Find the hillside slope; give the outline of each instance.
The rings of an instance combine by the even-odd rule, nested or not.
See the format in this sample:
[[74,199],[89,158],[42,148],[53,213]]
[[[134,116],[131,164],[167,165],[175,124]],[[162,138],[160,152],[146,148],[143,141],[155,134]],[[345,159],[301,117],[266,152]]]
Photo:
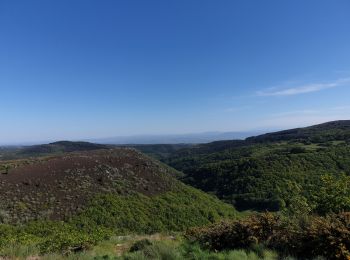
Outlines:
[[181,149],[164,159],[167,164],[185,173],[182,179],[184,182],[207,192],[213,193],[225,201],[233,204],[240,209],[279,210],[290,203],[289,198],[294,192],[312,201],[311,191],[317,189],[323,175],[330,174],[337,176],[343,174],[350,175],[350,121],[336,121],[310,127],[277,132],[249,138],[244,141],[223,141],[200,145],[185,149]]
[[339,121],[334,121],[325,123],[303,128],[299,128],[282,131],[260,135],[259,136],[247,138],[246,141],[255,143],[258,142],[264,142],[273,141],[271,142],[280,141],[290,141],[317,142],[315,143],[331,141],[344,140],[350,140],[350,120],[341,120]]
[[[140,196],[139,201],[148,201],[148,198],[156,198],[170,194],[174,194],[181,198],[189,196],[185,201],[179,201],[179,207],[185,207],[187,203],[191,203],[193,212],[203,211],[203,218],[209,219],[204,209],[194,206],[202,204],[197,200],[202,200],[213,206],[213,215],[217,215],[216,210],[226,209],[233,214],[234,210],[215,199],[191,188],[187,187],[171,176],[177,174],[176,171],[154,160],[147,157],[133,149],[119,148],[120,149],[99,150],[69,153],[53,156],[0,162],[0,194],[1,198],[0,207],[0,217],[3,222],[16,223],[36,219],[64,220],[76,215],[90,207],[96,199],[101,202],[101,196],[113,201],[117,200],[121,203],[127,202],[131,197]],[[166,210],[160,206],[159,211]]]

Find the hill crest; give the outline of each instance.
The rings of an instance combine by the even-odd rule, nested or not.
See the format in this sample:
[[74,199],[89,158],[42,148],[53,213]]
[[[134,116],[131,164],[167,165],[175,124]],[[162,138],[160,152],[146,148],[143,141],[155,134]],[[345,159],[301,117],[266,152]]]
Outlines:
[[123,148],[116,149],[76,152],[34,159],[7,161],[0,163],[0,195],[3,199],[0,204],[3,215],[10,216],[15,220],[25,220],[38,218],[61,219],[83,208],[89,200],[97,194],[102,193],[128,194],[137,193],[152,196],[172,190],[177,181],[171,177],[171,170],[150,159],[133,149]]

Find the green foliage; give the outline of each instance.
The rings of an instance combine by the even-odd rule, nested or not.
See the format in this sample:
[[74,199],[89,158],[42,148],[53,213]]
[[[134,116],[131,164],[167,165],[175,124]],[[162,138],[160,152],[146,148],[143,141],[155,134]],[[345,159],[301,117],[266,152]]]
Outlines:
[[114,146],[108,145],[97,144],[86,142],[57,141],[53,143],[47,144],[37,145],[22,147],[16,148],[18,147],[0,147],[0,160],[10,160],[26,158],[62,154],[62,153],[80,151],[86,151],[102,149],[109,149]]
[[176,246],[172,244],[159,242],[155,242],[145,246],[133,254],[128,254],[123,257],[123,259],[127,260],[128,259],[151,259],[170,260],[178,260],[182,259],[179,251],[176,247]]
[[113,234],[132,233],[152,233],[160,231],[182,231],[190,227],[209,224],[223,218],[231,218],[236,216],[236,212],[232,206],[223,203],[217,199],[211,196],[179,183],[178,191],[169,192],[155,197],[149,197],[139,194],[127,196],[108,194],[101,195],[94,199],[89,206],[80,214],[67,222],[49,221],[35,221],[20,226],[0,225],[0,249],[2,249],[2,255],[6,255],[6,249],[10,243],[20,246],[32,246],[38,249],[39,253],[54,252],[61,252],[65,253],[86,250],[96,243],[109,237]]
[[33,256],[38,255],[39,251],[39,250],[36,245],[32,244],[31,245],[15,244],[8,244],[2,249],[1,254],[3,256],[11,256],[11,258],[20,259],[25,259],[30,256]]
[[[174,149],[174,147],[164,145],[160,147],[149,145],[142,146],[141,150],[157,158],[185,174],[183,177],[178,177],[184,182],[202,190],[217,195],[220,199],[233,204],[238,210],[245,210],[249,209],[263,211],[267,210],[272,211],[286,210],[289,206],[288,213],[300,211],[307,212],[320,209],[313,197],[313,191],[322,183],[321,176],[328,174],[337,177],[343,174],[350,175],[350,125],[350,121],[336,121],[305,128],[294,129],[252,137],[245,140],[237,140],[219,141],[206,144],[196,145]],[[286,190],[293,193],[292,199],[285,195]],[[295,187],[296,191],[291,190],[291,186]]]
[[211,250],[247,249],[251,250],[262,244],[271,249],[276,250],[282,255],[286,255],[290,254],[305,259],[316,257],[320,255],[326,257],[326,259],[349,259],[350,255],[350,213],[343,213],[336,215],[330,215],[325,217],[315,216],[311,216],[307,219],[303,218],[293,220],[269,213],[254,215],[242,220],[217,223],[208,227],[191,229],[187,232],[187,236],[191,241],[199,243],[202,246]]
[[141,239],[143,240],[136,241],[130,248],[129,252],[134,252],[142,250],[148,246],[152,245],[152,242],[150,240],[146,239]]
[[[290,205],[302,205],[303,210],[307,211],[311,209],[319,210],[321,206],[313,205],[319,201],[313,198],[313,190],[323,183],[321,176],[328,174],[332,175],[336,179],[341,178],[342,174],[350,175],[350,145],[346,143],[331,143],[328,147],[322,143],[306,144],[293,140],[288,142],[268,142],[254,143],[246,141],[237,142],[227,141],[227,145],[220,145],[213,143],[199,146],[194,148],[181,150],[164,160],[169,165],[185,173],[182,180],[186,183],[207,192],[213,193],[223,200],[234,205],[237,209],[242,210],[250,209],[264,211],[264,210],[275,211],[283,210]],[[297,195],[294,202],[290,201],[285,191]],[[290,186],[295,186],[296,191],[292,190]]]
[[62,252],[67,252],[87,249],[91,245],[103,239],[106,239],[111,233],[98,227],[95,227],[94,232],[88,232],[85,230],[79,229],[70,223],[47,221],[41,221],[39,222],[32,222],[22,226],[18,226],[0,225],[0,243],[1,255],[7,255],[9,252],[9,245],[13,245],[16,250],[23,247],[36,248],[40,253],[49,252],[53,252],[57,251]]
[[307,199],[303,194],[303,190],[302,186],[294,181],[291,181],[287,180],[285,184],[285,188],[282,190],[278,190],[280,198],[281,198],[281,212],[289,217],[298,217],[308,215],[313,209],[313,204],[307,200]]
[[288,141],[293,140],[300,141],[306,144],[311,143],[324,143],[328,142],[337,141],[350,140],[350,120],[341,120],[339,121],[334,121],[308,127],[292,129],[278,132],[265,134],[260,136],[248,138],[247,140],[251,142],[271,142]]
[[335,213],[343,211],[350,211],[350,177],[343,174],[337,178],[331,175],[326,175],[321,177],[322,183],[314,190],[313,197],[317,206],[316,211],[319,213],[324,214],[330,212],[335,212]]
[[278,259],[277,255],[271,251],[262,248],[258,253],[250,250],[247,251],[243,250],[231,250],[220,252],[212,252],[202,248],[197,244],[190,243],[184,242],[179,245],[175,245],[171,243],[168,243],[160,241],[146,247],[139,251],[132,253],[126,254],[121,258],[125,260],[144,259],[174,260],[180,260],[184,259],[195,260],[242,260],[242,259],[249,260],[273,260]]
[[102,226],[112,230],[118,233],[127,233],[131,231],[138,233],[153,233],[163,231],[181,231],[189,227],[203,225],[225,218],[236,217],[236,211],[230,206],[221,202],[217,199],[211,196],[181,184],[181,192],[169,192],[159,196],[151,197],[144,196],[140,194],[128,196],[102,195],[93,200],[90,207],[85,210],[77,217],[72,220],[76,225],[85,228],[96,226]]

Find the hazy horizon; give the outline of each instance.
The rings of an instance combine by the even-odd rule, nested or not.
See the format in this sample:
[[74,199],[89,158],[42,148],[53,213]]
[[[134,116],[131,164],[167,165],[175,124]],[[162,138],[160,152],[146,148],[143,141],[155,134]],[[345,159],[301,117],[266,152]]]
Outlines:
[[[100,137],[70,138],[58,138],[31,140],[19,140],[12,142],[0,142],[0,146],[13,146],[45,144],[50,143],[61,141],[80,141],[97,143],[106,144],[166,144],[160,141],[162,138],[168,140],[174,138],[184,138],[192,140],[198,138],[206,138],[210,140],[227,140],[224,138],[217,138],[223,136],[235,136],[235,138],[227,138],[230,139],[242,139],[258,134],[266,133],[272,131],[281,129],[274,129],[268,130],[237,131],[222,132],[218,131],[201,132],[193,133],[180,133],[158,134],[149,134],[127,135],[121,135]],[[197,143],[192,141],[188,142],[184,141],[176,142],[172,141],[167,144],[184,143]],[[147,141],[143,141],[139,142],[136,140],[156,140],[155,142]],[[121,140],[131,140],[128,142],[124,142]],[[198,142],[203,144],[204,142]]]
[[179,1],[81,1],[34,1],[0,1],[0,116],[1,120],[0,144],[27,143],[63,140],[80,140],[142,135],[170,135],[186,133],[268,131],[301,127],[336,120],[348,119],[350,112],[350,15],[350,2],[345,0],[333,1],[324,0],[296,1],[209,1],[205,0]]
[[344,119],[332,120],[325,122],[316,122],[312,124],[299,125],[294,127],[286,128],[268,128],[252,129],[244,131],[215,131],[197,132],[152,134],[117,135],[111,136],[94,137],[62,138],[55,138],[32,140],[18,140],[10,142],[0,142],[0,146],[21,146],[45,144],[62,141],[83,142],[90,142],[104,144],[117,144],[121,145],[123,144],[127,145],[138,144],[165,144],[206,143],[214,141],[227,140],[242,140],[249,137],[275,132],[297,128],[307,127],[339,120],[342,121],[350,120],[350,119],[342,118]]

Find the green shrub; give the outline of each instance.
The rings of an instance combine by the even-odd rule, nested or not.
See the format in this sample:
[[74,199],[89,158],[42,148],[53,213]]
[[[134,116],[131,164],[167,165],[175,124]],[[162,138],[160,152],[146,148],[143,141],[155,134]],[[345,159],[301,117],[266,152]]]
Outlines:
[[123,234],[132,232],[137,233],[146,233],[148,234],[165,231],[182,231],[190,227],[205,225],[209,224],[224,218],[232,218],[238,215],[232,206],[226,204],[211,196],[185,186],[180,192],[169,192],[159,196],[149,197],[139,194],[128,196],[118,196],[110,194],[100,196],[93,200],[90,206],[78,216],[72,219],[72,223],[84,229],[97,226],[106,228],[111,230],[115,233]]
[[164,231],[183,231],[190,227],[210,224],[223,218],[231,218],[237,215],[235,209],[231,206],[226,204],[211,196],[181,184],[180,183],[179,192],[175,191],[166,193],[158,196],[150,197],[139,194],[124,196],[112,194],[106,194],[96,197],[85,210],[78,215],[66,222],[50,221],[35,221],[16,226],[10,225],[0,224],[0,251],[5,249],[10,244],[29,246],[34,246],[39,249],[41,254],[52,252],[60,252],[66,254],[73,252],[83,251],[90,248],[98,242],[106,239],[114,234],[147,233],[152,233]]
[[142,242],[138,241],[133,245],[137,244],[137,251],[135,251],[125,254],[122,258],[122,259],[129,260],[149,259],[170,260],[179,260],[184,259],[181,255],[181,253],[177,247],[171,244],[169,244],[165,242],[160,242],[162,241],[152,243],[146,242]]
[[330,215],[325,217],[313,216],[306,219],[301,219],[295,222],[270,213],[266,213],[251,216],[243,220],[221,222],[208,227],[191,229],[186,233],[186,237],[191,241],[200,243],[200,245],[211,250],[247,249],[254,250],[260,257],[263,250],[257,246],[262,245],[286,255],[290,254],[305,258],[310,258],[319,256],[323,256],[329,259],[349,259],[350,255],[350,213],[343,213],[336,215]]
[[137,241],[131,246],[129,251],[132,252],[134,252],[142,250],[146,247],[152,245],[152,242],[147,239],[143,239],[138,241]]
[[202,245],[211,250],[221,250],[242,248],[245,249],[249,249],[258,244],[269,240],[273,236],[278,224],[278,216],[270,213],[254,215],[239,221],[224,221],[205,228],[194,228],[187,231],[186,236],[191,240],[197,241]]
[[39,250],[36,245],[33,244],[29,245],[17,244],[19,243],[15,244],[7,244],[1,251],[1,256],[5,257],[9,257],[14,258],[24,259],[30,256],[34,256],[39,254]]
[[125,260],[143,259],[176,260],[181,260],[185,259],[194,260],[242,260],[242,259],[249,260],[276,260],[278,255],[270,251],[263,248],[258,254],[253,251],[237,250],[232,250],[220,252],[211,252],[202,248],[197,244],[189,243],[185,242],[181,244],[176,246],[162,241],[156,242],[153,245],[147,246],[141,250],[132,253],[128,253],[121,258]]
[[321,177],[321,183],[315,187],[312,193],[313,200],[316,206],[316,211],[320,214],[326,214],[330,212],[336,213],[344,211],[350,211],[350,176],[343,174],[337,177],[328,174]]

